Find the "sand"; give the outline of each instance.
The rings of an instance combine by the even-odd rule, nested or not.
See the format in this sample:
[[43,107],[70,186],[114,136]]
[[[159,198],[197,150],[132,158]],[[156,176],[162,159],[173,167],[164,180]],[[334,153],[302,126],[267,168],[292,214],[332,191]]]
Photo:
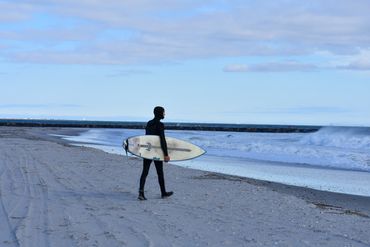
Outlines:
[[90,148],[71,146],[66,142],[47,134],[61,134],[72,131],[78,133],[77,129],[0,127],[0,246],[200,246],[370,246],[370,198],[325,192],[309,189],[183,168],[170,164],[165,165],[166,189],[176,192],[171,198],[160,199],[160,193],[154,165],[151,169],[146,186],[147,201],[137,201],[138,182],[141,170],[141,160],[107,153]]

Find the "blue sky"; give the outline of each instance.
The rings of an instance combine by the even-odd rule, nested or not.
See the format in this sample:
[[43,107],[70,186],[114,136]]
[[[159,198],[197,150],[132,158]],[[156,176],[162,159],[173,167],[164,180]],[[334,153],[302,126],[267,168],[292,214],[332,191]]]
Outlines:
[[8,1],[0,0],[0,118],[41,118],[140,121],[151,118],[153,106],[162,105],[167,109],[167,121],[275,124],[370,125],[370,30],[369,1],[361,0],[292,1],[288,0],[266,1],[238,0],[206,0],[202,1],[182,0],[175,1],[165,0],[152,1],[146,0],[126,1],[70,0]]

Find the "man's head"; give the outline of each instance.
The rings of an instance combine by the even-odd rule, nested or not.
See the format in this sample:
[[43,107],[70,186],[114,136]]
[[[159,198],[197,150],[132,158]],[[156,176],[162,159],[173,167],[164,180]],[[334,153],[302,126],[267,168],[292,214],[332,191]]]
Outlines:
[[164,119],[165,114],[165,110],[164,108],[160,106],[156,106],[154,109],[153,114],[154,112],[155,117],[160,119]]

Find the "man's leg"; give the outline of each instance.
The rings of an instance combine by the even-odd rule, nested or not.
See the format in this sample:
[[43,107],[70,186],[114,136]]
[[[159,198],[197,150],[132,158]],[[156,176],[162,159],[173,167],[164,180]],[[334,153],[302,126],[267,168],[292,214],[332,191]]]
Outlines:
[[156,168],[157,172],[159,185],[160,185],[161,193],[162,198],[168,197],[172,195],[173,193],[172,191],[168,192],[166,192],[165,185],[164,177],[163,166],[163,162],[161,161],[154,161],[155,163]]
[[163,168],[163,162],[161,161],[154,161],[158,177],[158,181],[160,186],[160,188],[162,195],[166,193],[164,177]]
[[149,172],[150,165],[152,161],[148,159],[144,159],[143,162],[143,168],[142,173],[140,179],[140,185],[139,192],[144,192],[144,189],[147,176]]

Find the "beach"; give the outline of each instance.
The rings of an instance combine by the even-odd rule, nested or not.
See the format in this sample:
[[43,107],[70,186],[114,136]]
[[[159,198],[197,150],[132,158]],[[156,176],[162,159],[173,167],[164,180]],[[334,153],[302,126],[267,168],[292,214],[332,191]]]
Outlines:
[[146,186],[147,201],[137,201],[138,183],[142,165],[140,159],[107,153],[93,148],[72,146],[68,142],[50,134],[55,135],[82,131],[78,129],[54,128],[0,127],[0,220],[0,246],[201,246],[370,246],[370,198],[322,191],[185,168],[169,164],[165,165],[166,188],[175,192],[171,198],[161,199],[155,168],[151,167]]

